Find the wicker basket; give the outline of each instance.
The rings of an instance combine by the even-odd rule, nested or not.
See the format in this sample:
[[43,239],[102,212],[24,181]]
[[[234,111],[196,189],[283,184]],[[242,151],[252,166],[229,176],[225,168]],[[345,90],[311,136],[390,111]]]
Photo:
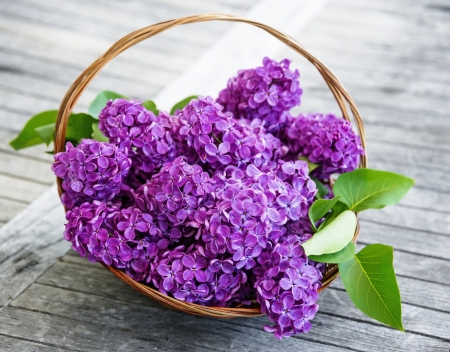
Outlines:
[[[65,150],[65,133],[70,115],[79,98],[91,81],[107,63],[123,51],[144,40],[171,28],[179,25],[216,20],[246,23],[261,28],[287,45],[311,62],[321,74],[334,96],[346,120],[350,121],[349,108],[361,139],[363,148],[365,149],[365,142],[363,124],[355,103],[335,75],[322,63],[291,37],[271,27],[261,23],[230,15],[220,14],[204,14],[186,17],[155,24],[133,32],[119,40],[104,54],[94,62],[79,76],[68,90],[61,103],[58,113],[54,145],[55,153]],[[210,307],[189,303],[167,296],[148,286],[135,281],[118,269],[102,264],[106,268],[119,278],[145,295],[166,306],[192,314],[222,318],[227,318],[257,316],[262,314],[258,306],[248,308],[242,307],[236,308]],[[322,290],[329,286],[338,276],[338,266],[333,264],[328,266],[322,280]],[[367,157],[363,156],[359,167],[367,167]],[[58,189],[60,196],[62,193],[62,179],[57,179]],[[355,243],[359,233],[359,226],[358,224],[353,240]]]

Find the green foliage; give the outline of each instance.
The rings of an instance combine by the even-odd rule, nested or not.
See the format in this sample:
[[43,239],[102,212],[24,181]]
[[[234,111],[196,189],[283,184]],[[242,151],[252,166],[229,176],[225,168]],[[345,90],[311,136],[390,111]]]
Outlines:
[[319,226],[318,230],[322,229],[323,228],[333,221],[337,216],[346,210],[349,210],[347,205],[339,201],[336,203],[331,210],[331,212],[326,215],[324,222]]
[[156,116],[157,115],[159,114],[159,110],[157,108],[155,103],[151,100],[148,100],[142,103],[143,108],[144,107],[148,110],[153,112]]
[[35,129],[40,127],[47,126],[56,122],[57,110],[51,110],[42,112],[34,116],[27,122],[22,130],[16,138],[9,143],[16,150],[18,150],[40,144],[44,141],[40,136]]
[[109,138],[104,135],[99,129],[98,125],[98,121],[94,121],[92,124],[93,133],[92,136],[93,139],[102,142],[109,142]]
[[314,255],[319,255],[333,253],[340,251],[351,241],[354,235],[357,223],[356,216],[354,212],[347,210],[339,215],[328,225],[316,233],[308,240],[302,244],[303,247],[307,256]]
[[318,255],[312,255],[308,258],[317,262],[328,263],[335,263],[335,264],[344,262],[351,259],[354,256],[356,248],[355,244],[353,242],[349,242],[343,249],[337,252],[328,254]]
[[381,244],[372,244],[363,249],[350,260],[339,264],[339,269],[342,280],[346,290],[356,307],[369,316],[387,325],[399,330],[404,331],[402,324],[401,313],[401,300],[399,291],[393,266],[393,247]]
[[317,231],[315,223],[326,215],[330,210],[336,204],[339,199],[339,196],[329,200],[325,199],[319,199],[314,202],[310,208],[308,213],[309,217],[310,220],[314,230]]
[[311,178],[315,183],[318,191],[316,194],[316,198],[318,199],[322,198],[328,194],[329,193],[329,189],[321,182],[316,178],[312,177]]
[[126,97],[118,93],[112,92],[113,91],[104,90],[99,93],[94,100],[90,105],[88,109],[88,114],[97,119],[98,119],[99,115],[101,111],[106,105],[109,100],[113,100],[119,98],[126,98]]
[[41,139],[46,145],[47,147],[54,139],[55,123],[52,123],[47,125],[35,128],[35,130],[38,135]]
[[341,196],[340,201],[346,204],[350,210],[357,212],[369,209],[379,209],[389,205],[396,204],[407,193],[414,183],[413,179],[395,173],[384,171],[362,168],[340,175],[333,187],[333,194]]
[[182,110],[186,105],[190,103],[191,100],[199,98],[198,97],[198,95],[192,95],[182,100],[174,105],[171,110],[170,113],[172,115],[178,110]]
[[91,138],[93,133],[93,128],[92,126],[95,119],[89,115],[84,113],[80,113],[76,114],[72,114],[70,117],[66,130],[66,140],[74,141],[78,144],[83,138]]

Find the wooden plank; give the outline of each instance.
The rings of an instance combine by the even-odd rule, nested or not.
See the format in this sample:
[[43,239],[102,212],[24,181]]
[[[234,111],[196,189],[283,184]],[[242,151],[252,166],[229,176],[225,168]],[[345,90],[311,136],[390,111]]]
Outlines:
[[[129,287],[111,274],[105,275],[105,270],[96,264],[91,264],[84,258],[84,263],[66,255],[63,262],[58,262],[41,277],[37,281],[37,283],[75,291],[96,294],[108,298],[135,302],[139,304],[149,304],[146,298],[134,291],[129,291]],[[407,278],[412,278],[419,282],[414,286],[427,285],[427,281],[435,283],[434,287],[441,285],[446,283],[446,273],[450,268],[448,261],[421,256],[417,254],[413,254],[396,251],[394,255],[394,264],[397,275]],[[437,290],[432,299],[434,302],[448,302],[448,296],[446,299],[438,296],[443,290]],[[424,302],[426,298],[423,295],[423,291],[418,291],[415,295],[422,295],[422,306],[428,306]],[[97,288],[98,282],[102,282],[102,288],[99,292]],[[416,304],[418,303],[419,298],[415,298],[411,303]],[[436,308],[436,304],[430,307],[431,308]],[[357,248],[363,248],[360,244]],[[440,270],[435,270],[435,268],[440,268]]]
[[[440,284],[444,284],[447,285],[448,272],[450,272],[450,262],[446,260],[432,258],[415,253],[411,253],[396,251],[394,257],[394,264],[395,270],[398,275],[402,275],[406,277],[422,280],[428,282],[428,281]],[[362,248],[360,245],[358,249]]]
[[[86,67],[80,66],[78,67],[66,65],[56,62],[48,62],[32,56],[20,56],[5,52],[0,51],[0,59],[6,63],[13,63],[16,68],[25,73],[37,76],[43,79],[47,79],[51,81],[67,87],[71,84]],[[124,76],[119,73],[111,72],[107,68],[98,75],[90,85],[98,91],[114,87],[122,87],[121,89],[131,96],[138,96],[138,94],[154,93],[157,88],[161,88],[166,82],[161,81],[153,82],[148,78],[152,75],[128,76]],[[55,99],[59,99],[57,96]]]
[[[435,114],[438,116],[445,116],[447,110],[445,104],[446,99],[440,96],[428,95],[424,96],[423,94],[417,93],[402,94],[402,92],[389,92],[387,87],[378,89],[361,86],[356,83],[349,84],[347,80],[342,80],[351,94],[354,100],[362,106],[366,104],[380,105],[382,101],[383,106],[394,111],[400,107],[409,110],[413,110],[425,117],[428,112],[433,119]],[[324,92],[327,88],[321,85],[313,88],[315,93],[320,94]],[[448,127],[448,122],[444,125]]]
[[[5,185],[6,187],[8,181],[3,179],[1,175],[6,175],[12,178],[21,178],[25,180],[29,180],[39,184],[49,186],[54,182],[55,178],[53,173],[50,168],[50,163],[36,160],[11,153],[0,152],[0,158],[2,162],[0,166],[0,184]],[[0,190],[0,195],[3,193]]]
[[[46,313],[47,322],[55,317],[66,317],[76,321],[80,324],[93,324],[107,327],[107,330],[134,331],[138,333],[154,331],[165,337],[170,335],[173,330],[178,332],[175,338],[190,344],[192,338],[200,339],[202,346],[220,349],[226,347],[221,344],[223,338],[238,342],[238,337],[245,346],[255,346],[255,337],[262,340],[257,344],[261,350],[272,350],[278,342],[270,335],[262,332],[262,326],[266,321],[266,317],[229,320],[219,320],[195,317],[173,311],[157,305],[151,307],[139,305],[133,303],[121,304],[117,301],[79,292],[73,292],[35,284],[30,289],[15,301],[11,307],[5,309],[7,314],[19,314],[24,309]],[[321,313],[316,316],[314,323],[320,325],[325,325],[320,329],[314,329],[307,335],[285,340],[282,347],[290,350],[296,346],[306,348],[313,346],[318,349],[330,350],[329,346],[321,346],[320,342],[332,344],[333,349],[345,342],[346,348],[353,348],[359,351],[373,351],[374,345],[380,349],[393,350],[399,347],[412,347],[414,343],[424,348],[443,348],[445,344],[441,341],[411,333],[405,334],[375,324],[368,329],[366,324]],[[326,306],[333,296],[325,296],[325,301],[321,304]],[[344,308],[357,311],[346,302]],[[352,344],[350,336],[354,336],[357,341]],[[101,282],[97,282],[97,289],[101,290]],[[80,312],[74,316],[73,311]],[[288,347],[283,345],[289,341]],[[168,328],[160,329],[161,325]],[[75,324],[69,321],[65,324]],[[340,344],[335,339],[342,340]],[[310,345],[316,341],[316,346]],[[216,335],[216,331],[223,332]],[[212,337],[208,330],[213,332]],[[15,307],[20,309],[12,311]]]
[[[70,83],[69,78],[72,82],[96,57],[93,57],[82,66],[79,61],[76,65],[71,63],[67,65],[64,61],[56,60],[51,61],[46,58],[41,58],[37,55],[31,55],[31,53],[24,53],[23,50],[13,50],[0,48],[0,56],[3,60],[4,66],[1,74],[4,78],[2,85],[7,87],[18,88],[22,91],[30,91],[33,96],[39,94],[49,98],[49,100],[60,99],[61,94],[64,94]],[[166,84],[175,78],[178,73],[169,70],[142,64],[138,65],[132,65],[129,63],[117,63],[114,61],[100,74],[99,79],[104,79],[104,76],[114,80],[127,81],[147,84],[154,88],[160,87]],[[48,67],[50,66],[58,72],[58,68],[66,73],[61,76],[63,80],[54,80],[55,76]],[[98,81],[92,87],[98,90],[99,86]],[[23,87],[24,81],[29,81],[29,86]],[[33,66],[27,65],[31,59]],[[42,79],[49,78],[48,81]],[[48,90],[43,88],[48,86]],[[123,85],[126,89],[127,84]],[[16,66],[15,70],[11,69]]]
[[[401,295],[402,302],[412,306],[417,306],[446,313],[450,313],[450,297],[448,293],[449,286],[445,284],[439,284],[431,282],[426,282],[412,278],[397,275],[397,280]],[[331,291],[336,290],[345,290],[340,277],[331,285],[330,289]]]
[[0,279],[0,307],[7,304],[25,289],[51,265],[55,262],[57,257],[67,252],[69,245],[62,237],[64,218],[63,207],[59,204],[55,204],[56,194],[56,187],[52,186],[28,207],[26,211],[19,214],[12,220],[0,229],[0,270],[1,274]]
[[369,161],[370,168],[385,170],[402,174],[412,178],[416,181],[415,185],[422,188],[432,190],[439,192],[450,192],[450,185],[446,182],[441,182],[438,180],[446,180],[449,171],[432,169],[419,169],[409,164],[404,164],[401,160],[395,161],[390,161],[371,158]]
[[[190,70],[186,71],[171,84],[159,93],[157,101],[162,105],[168,105],[173,99],[180,100],[194,91],[201,95],[212,95],[225,87],[228,80],[236,72],[244,67],[254,67],[260,64],[264,56],[274,55],[286,45],[263,32],[247,25],[234,24],[230,31],[212,46],[191,66]],[[257,4],[247,13],[247,17],[266,23],[274,27],[290,33],[299,32],[310,23],[326,4],[328,0],[323,0],[296,2],[286,2],[283,6],[283,10],[273,11],[273,8],[278,7],[278,3],[272,0],[265,0]],[[237,52],[236,48],[243,48]],[[264,45],[259,44],[264,40]],[[215,80],[210,80],[213,75]],[[222,66],[217,64],[223,62]],[[293,12],[297,16],[292,16]]]
[[[206,318],[201,318],[175,312],[164,308],[158,309],[143,307],[135,305],[122,305],[123,309],[105,300],[100,306],[106,308],[104,314],[95,314],[94,309],[98,309],[99,305],[95,308],[82,313],[75,318],[72,311],[68,316],[64,316],[62,311],[59,315],[51,315],[10,307],[4,308],[0,317],[0,334],[5,334],[20,338],[25,337],[38,341],[43,340],[56,346],[86,351],[97,350],[134,351],[139,349],[150,350],[156,349],[166,351],[227,351],[237,349],[241,351],[253,351],[256,345],[260,351],[271,351],[277,342],[273,337],[261,330],[253,329],[241,329],[230,322],[221,322]],[[327,345],[295,339],[288,339],[283,344],[283,350],[288,351],[298,351],[299,344],[315,351],[330,351]]]
[[18,201],[22,201],[28,203],[35,199],[46,190],[51,183],[45,184],[35,182],[24,179],[20,179],[14,176],[4,174],[0,173],[0,197],[6,198]]
[[450,244],[450,240],[449,236],[430,233],[424,233],[420,230],[401,226],[402,222],[397,222],[398,226],[390,224],[380,224],[372,222],[374,220],[367,215],[368,220],[360,220],[361,229],[361,233],[359,238],[359,242],[364,244],[377,243],[381,243],[393,246],[396,251],[403,251],[411,253],[415,253],[445,260],[449,259],[449,255],[448,247]]
[[[39,282],[46,285],[54,286],[76,291],[80,291],[92,294],[96,294],[117,300],[126,300],[134,302],[137,304],[153,305],[152,301],[133,290],[129,290],[127,285],[121,281],[116,279],[113,275],[105,275],[104,269],[93,263],[88,262],[85,258],[80,257],[78,253],[74,251],[69,251],[61,260],[61,264],[59,263],[41,278]],[[420,306],[441,311],[450,312],[450,297],[447,293],[449,287],[444,282],[439,284],[430,282],[425,282],[419,279],[406,277],[400,274],[397,278],[402,296],[403,302],[413,305]],[[342,281],[339,278],[332,286],[338,289],[343,289]],[[95,292],[96,281],[103,282],[101,292]],[[84,265],[84,268],[80,272],[76,270],[76,266]],[[426,295],[423,294],[423,289],[426,285]],[[60,280],[61,275],[64,275],[64,279]],[[406,274],[411,274],[411,272],[406,272]]]
[[[402,320],[406,333],[416,333],[439,338],[448,346],[450,339],[448,334],[450,313],[446,313],[402,303]],[[327,314],[371,323],[378,324],[356,308],[353,304],[345,291],[328,289],[322,292],[319,300],[320,310],[321,314]]]
[[[85,22],[89,22],[89,30],[94,33],[103,30],[107,28],[109,33],[116,35],[118,30],[131,32],[133,29],[144,27],[148,25],[184,15],[188,15],[187,11],[182,9],[183,4],[178,4],[178,6],[168,8],[166,2],[141,4],[134,2],[133,6],[120,6],[120,3],[108,3],[108,6],[100,2],[91,2],[87,3],[81,8],[75,3],[66,4],[61,8],[61,1],[57,0],[51,0],[44,3],[35,0],[27,1],[23,0],[19,3],[23,6],[29,5],[36,11],[46,13],[51,12],[58,22],[61,23],[61,18],[71,17],[71,22],[76,24]],[[207,31],[199,31],[194,27],[190,26],[185,28],[177,33],[170,31],[161,37],[176,43],[181,42],[201,48],[209,46],[214,39],[223,32],[224,26],[218,27],[210,24]],[[250,7],[250,4],[246,4],[243,8],[234,11],[238,14]],[[200,13],[205,11],[204,6],[197,7],[192,10]],[[213,8],[212,12],[221,11],[216,4],[212,4]],[[220,7],[226,12],[231,10],[230,6]],[[254,1],[250,2],[253,6]]]
[[[26,208],[27,204],[22,202],[16,201],[14,201],[10,199],[5,199],[0,197],[0,221],[4,223],[6,223],[7,222],[17,214]],[[1,229],[0,232],[1,234]]]
[[449,208],[448,205],[450,201],[450,193],[442,192],[420,188],[415,185],[402,200],[400,203],[402,207],[403,206],[413,207],[423,209],[430,211],[435,211],[443,213],[448,213]]
[[369,157],[390,162],[396,162],[400,161],[404,164],[408,164],[420,169],[425,168],[432,172],[435,170],[450,171],[450,153],[442,153],[432,149],[426,149],[418,146],[408,145],[398,145],[384,141],[380,142],[367,137],[367,152]]
[[422,209],[418,209],[394,206],[395,207],[389,207],[379,210],[361,213],[361,219],[381,224],[393,226],[395,228],[396,226],[409,228],[426,233],[431,233],[440,234],[444,241],[450,240],[450,216],[435,212],[426,211]]
[[[63,41],[55,43],[52,37],[45,37],[37,36],[32,32],[21,31],[18,29],[14,30],[0,26],[3,35],[0,39],[2,51],[7,49],[22,53],[34,55],[43,59],[56,60],[68,63],[76,64],[80,64],[87,67],[95,58],[99,56],[108,48],[107,44],[95,46],[93,41],[92,45],[83,47],[76,43]],[[145,55],[135,55],[134,49],[131,49],[132,55],[126,52],[115,58],[114,62],[125,65],[134,65],[138,67],[160,68],[170,72],[178,72],[191,61],[183,55],[166,55],[155,50]],[[115,40],[110,40],[109,47],[113,44]]]
[[0,334],[0,348],[2,348],[2,351],[10,351],[33,352],[41,352],[39,351],[45,352],[50,351],[48,352],[68,351],[63,348],[57,348],[44,343],[31,342],[26,339],[15,338],[6,336]]
[[[114,29],[102,27],[103,30],[91,31],[90,28],[95,28],[95,21],[91,26],[82,25],[81,21],[77,23],[70,19],[77,16],[74,13],[67,16],[52,16],[52,13],[45,13],[41,11],[36,11],[36,6],[21,6],[17,3],[8,3],[2,10],[0,14],[3,26],[9,25],[10,27],[19,29],[22,33],[34,30],[36,34],[43,35],[51,31],[56,34],[53,38],[60,41],[61,36],[68,37],[76,37],[78,41],[87,39],[87,45],[90,45],[93,41],[97,42],[101,45],[115,41],[135,30],[140,28],[133,26],[122,28],[118,31]],[[141,54],[147,53],[153,50],[157,50],[167,55],[176,54],[182,49],[187,56],[195,57],[195,50],[190,45],[165,39],[159,35],[138,48]]]
[[[364,121],[373,125],[395,126],[401,128],[418,130],[425,129],[430,131],[440,129],[448,130],[448,120],[445,114],[440,113],[428,107],[424,107],[420,109],[414,109],[406,105],[381,104],[380,101],[376,101],[359,96],[357,100],[355,100]],[[316,91],[310,91],[305,93],[305,97],[302,101],[302,106],[300,109],[304,112],[332,112],[341,116],[340,111],[329,90],[324,87]],[[349,89],[348,81],[343,81],[350,94],[354,96],[355,89]],[[302,87],[306,91],[308,87]]]

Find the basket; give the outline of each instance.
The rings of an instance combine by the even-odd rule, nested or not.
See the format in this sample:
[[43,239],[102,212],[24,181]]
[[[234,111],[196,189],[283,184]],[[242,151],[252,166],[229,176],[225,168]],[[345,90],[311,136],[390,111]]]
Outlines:
[[[351,122],[349,109],[361,139],[362,147],[366,150],[363,125],[360,115],[354,102],[341,83],[329,69],[291,37],[265,24],[235,16],[223,14],[202,14],[172,20],[155,24],[133,32],[119,40],[99,58],[88,67],[73,83],[62,100],[58,113],[55,132],[54,149],[55,154],[64,150],[66,129],[70,115],[79,98],[91,81],[107,63],[122,52],[138,43],[173,27],[186,24],[216,20],[246,23],[264,30],[291,48],[311,62],[317,69],[324,79],[335,98],[345,119]],[[203,306],[178,300],[168,296],[148,286],[133,280],[122,271],[102,263],[102,265],[120,279],[141,293],[164,305],[190,314],[220,318],[248,317],[262,315],[260,307],[242,307],[232,308]],[[322,285],[319,291],[329,286],[338,277],[338,267],[334,263],[327,266],[322,281]],[[367,156],[363,154],[359,167],[367,167]],[[62,179],[57,178],[59,196],[63,193],[62,184]],[[355,242],[359,234],[359,224],[355,231],[353,242]]]

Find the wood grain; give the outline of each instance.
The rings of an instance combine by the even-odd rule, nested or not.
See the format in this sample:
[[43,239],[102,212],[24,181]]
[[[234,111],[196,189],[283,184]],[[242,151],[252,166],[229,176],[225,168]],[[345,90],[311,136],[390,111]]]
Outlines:
[[[321,294],[320,307],[310,334],[279,342],[261,330],[266,318],[219,321],[188,316],[166,309],[136,292],[96,264],[89,263],[72,251],[58,260],[69,248],[61,239],[63,216],[55,194],[48,193],[36,206],[0,229],[0,349],[6,344],[12,350],[28,351],[77,350],[201,350],[322,351],[449,351],[450,303],[448,277],[450,270],[450,187],[448,181],[449,165],[450,103],[448,62],[450,58],[450,25],[446,2],[431,0],[367,0],[332,0],[302,33],[290,33],[334,70],[356,101],[366,124],[370,167],[403,173],[416,179],[416,185],[398,206],[361,214],[360,250],[366,244],[382,242],[394,246],[394,264],[403,301],[405,334],[386,328],[357,311],[347,297],[340,279]],[[132,0],[131,5],[115,1],[99,0],[84,3],[85,9],[76,2],[61,6],[61,1],[20,0],[0,6],[0,208],[0,225],[23,208],[37,194],[26,174],[27,166],[35,170],[39,186],[47,183],[46,169],[51,161],[39,148],[22,152],[15,159],[6,142],[34,112],[54,107],[74,77],[119,36],[141,26],[162,20],[209,10],[227,9],[233,13],[243,12],[257,1],[194,1]],[[162,35],[118,57],[81,99],[78,109],[85,109],[98,90],[112,87],[128,95],[144,98],[152,96],[182,73],[230,27],[217,23],[208,27],[189,26]],[[299,111],[339,112],[326,87],[307,62],[295,59],[291,50],[285,50],[275,56],[294,58],[292,66],[300,69],[304,93]],[[20,178],[16,186],[8,187],[14,178]]]

